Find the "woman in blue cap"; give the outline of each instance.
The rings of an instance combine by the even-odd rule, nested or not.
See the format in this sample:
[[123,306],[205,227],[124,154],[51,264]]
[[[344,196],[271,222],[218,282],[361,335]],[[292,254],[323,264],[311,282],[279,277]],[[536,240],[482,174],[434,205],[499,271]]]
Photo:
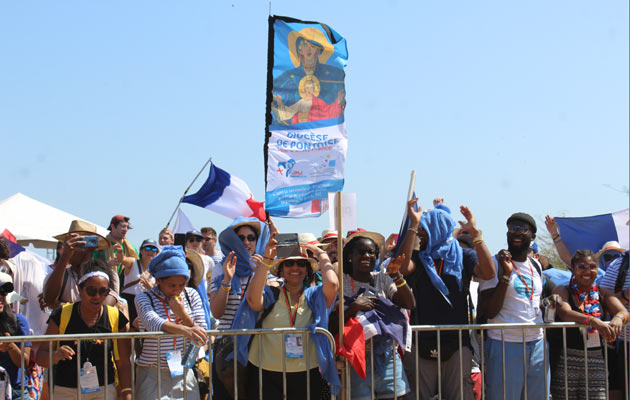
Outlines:
[[[136,393],[142,393],[141,398],[149,400],[157,399],[158,387],[156,368],[159,362],[161,399],[184,399],[184,391],[187,399],[199,400],[199,389],[192,370],[188,370],[185,377],[181,361],[183,356],[186,341],[191,341],[198,345],[206,344],[207,338],[205,331],[207,327],[202,302],[196,290],[186,286],[191,275],[181,246],[166,246],[160,254],[153,259],[149,265],[149,271],[156,279],[156,286],[152,289],[136,296],[135,302],[138,313],[140,330],[151,331],[162,331],[179,335],[172,338],[163,339],[151,338],[144,339],[142,352],[136,362]],[[158,342],[159,340],[160,356],[158,361]]]

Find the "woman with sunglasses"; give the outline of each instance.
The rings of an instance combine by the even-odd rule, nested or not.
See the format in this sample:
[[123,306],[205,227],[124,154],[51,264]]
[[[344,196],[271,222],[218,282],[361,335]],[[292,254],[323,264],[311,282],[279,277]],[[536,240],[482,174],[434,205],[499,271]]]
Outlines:
[[[81,369],[81,374],[77,374],[77,346],[75,340],[61,341],[52,355],[54,367],[53,381],[54,385],[53,395],[55,399],[75,399],[77,395],[77,385],[80,384],[81,398],[86,400],[103,399],[105,389],[109,399],[116,399],[117,391],[113,379],[118,376],[122,400],[132,399],[130,360],[130,340],[121,340],[107,341],[108,356],[104,358],[105,340],[81,340],[79,365]],[[90,260],[82,264],[78,284],[80,291],[80,301],[74,304],[70,303],[53,311],[49,319],[46,334],[62,334],[73,335],[83,333],[107,333],[127,331],[128,320],[117,308],[103,304],[112,286],[113,270],[100,260]],[[50,367],[49,362],[49,345],[39,347],[37,354],[37,363],[44,367]],[[107,368],[107,382],[105,382],[105,368]]]
[[[201,299],[196,290],[186,286],[191,275],[181,246],[165,246],[160,254],[154,258],[149,265],[149,272],[156,278],[156,286],[149,290],[136,296],[135,300],[141,331],[161,331],[177,335],[162,339],[145,337],[141,354],[136,361],[136,388],[137,398],[149,400],[158,399],[158,386],[160,391],[160,399],[179,399],[196,400],[200,398],[199,387],[192,369],[187,369],[185,375],[181,362],[184,358],[184,351],[193,343],[202,347],[207,341],[206,329],[208,329]],[[158,385],[158,364],[160,373]]]
[[[273,260],[275,253],[275,240],[270,240],[270,245],[264,258],[257,254],[251,258],[256,265],[256,270],[246,293],[247,309],[254,313],[262,312],[262,322],[257,325],[264,329],[289,327],[302,328],[327,327],[330,310],[336,298],[338,287],[338,278],[328,256],[324,250],[309,244],[302,245],[303,250],[302,255]],[[322,376],[332,384],[335,394],[338,388],[338,380],[330,348],[327,341],[321,334],[309,335],[308,340],[301,334],[280,334],[276,335],[254,336],[249,349],[247,378],[249,399],[259,399],[259,368],[262,369],[263,391],[263,399],[306,398],[307,382],[307,373],[310,378],[310,398],[319,400],[322,386]],[[284,286],[272,289],[266,285],[268,271],[276,276],[284,279]],[[244,356],[247,351],[247,340],[239,341],[239,362],[244,363]],[[322,286],[310,286],[314,273],[321,269]],[[286,371],[286,396],[283,398],[283,363]],[[306,249],[311,250],[320,262],[306,256]],[[240,320],[235,322],[235,328],[245,328],[239,324]],[[283,361],[283,346],[285,349]],[[249,319],[250,323],[256,319]]]
[[[550,335],[550,351],[551,377],[551,391],[553,398],[582,399],[587,389],[589,399],[606,399],[605,381],[607,380],[602,349],[602,339],[607,342],[614,342],[628,318],[628,313],[612,292],[604,288],[598,288],[595,284],[598,267],[592,250],[577,250],[571,260],[571,269],[572,275],[569,286],[556,286],[553,293],[559,295],[562,300],[556,307],[556,321],[576,322],[587,326],[580,328],[566,328],[566,360],[564,353],[562,335]],[[610,322],[602,321],[604,311],[614,316]],[[565,397],[565,375],[568,375],[568,397]],[[586,381],[585,370],[588,370],[588,388],[584,388]],[[565,372],[565,361],[568,367]],[[583,339],[586,338],[586,347]],[[587,355],[587,364],[584,363]]]
[[[16,301],[20,298],[14,291],[13,281],[11,276],[0,271],[0,336],[30,336],[30,331],[29,324],[24,316],[13,312],[9,304]],[[22,350],[21,343],[7,342],[0,343],[0,366],[5,369],[9,376],[11,387],[12,399],[28,398],[27,387],[23,398],[21,388],[21,380],[17,378],[24,375],[20,371]],[[30,359],[31,347],[31,342],[24,342],[24,365],[28,366]],[[4,398],[5,389],[0,389],[0,397]]]
[[121,295],[127,302],[129,309],[129,320],[133,323],[137,317],[137,313],[135,305],[135,296],[154,287],[155,281],[150,275],[148,271],[149,262],[158,254],[159,250],[155,241],[151,239],[145,239],[142,243],[140,249],[140,259],[135,261],[130,265],[125,265],[124,272],[124,276],[121,276]]

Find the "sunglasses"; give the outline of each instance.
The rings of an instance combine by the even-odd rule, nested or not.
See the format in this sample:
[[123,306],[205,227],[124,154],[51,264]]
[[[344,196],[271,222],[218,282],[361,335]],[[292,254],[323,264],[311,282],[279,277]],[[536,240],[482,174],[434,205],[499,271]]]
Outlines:
[[289,260],[283,261],[282,265],[285,267],[291,267],[295,265],[299,266],[297,267],[306,268],[309,264],[310,263],[306,260],[300,259],[296,260]]
[[212,240],[216,241],[216,238],[212,237],[205,237],[204,240],[206,242],[208,242]]
[[524,234],[528,232],[529,232],[529,227],[522,225],[511,224],[509,225],[508,226],[508,232],[513,233],[517,233],[519,232]]
[[10,293],[14,291],[14,287],[12,283],[11,282],[7,282],[0,286],[0,296],[5,297]]
[[580,270],[586,270],[587,268],[592,271],[598,270],[597,269],[597,265],[594,263],[589,264],[587,265],[583,263],[581,263],[576,265],[576,268]]
[[246,236],[244,235],[238,235],[239,239],[243,242],[247,240],[249,242],[256,242],[257,240],[256,236],[252,234]]
[[190,237],[188,240],[188,242],[202,242],[204,239],[200,237],[194,236],[196,237]]
[[153,246],[146,246],[142,249],[148,251],[155,253],[159,252],[158,251],[158,248]]
[[105,287],[98,288],[91,286],[86,286],[85,289],[87,295],[91,297],[95,297],[97,296],[102,297],[108,294],[109,292],[109,288]]

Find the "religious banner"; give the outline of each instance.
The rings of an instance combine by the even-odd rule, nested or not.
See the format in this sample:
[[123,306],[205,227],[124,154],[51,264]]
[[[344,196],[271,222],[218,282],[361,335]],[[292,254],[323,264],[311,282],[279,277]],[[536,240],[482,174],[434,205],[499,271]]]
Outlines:
[[347,149],[347,137],[344,119],[345,100],[344,71],[348,55],[345,39],[327,25],[316,22],[307,22],[285,17],[273,16],[269,20],[269,43],[265,150],[266,194],[265,208],[269,215],[284,217],[301,217],[318,216],[327,210],[328,193],[342,190],[344,183],[344,165]]

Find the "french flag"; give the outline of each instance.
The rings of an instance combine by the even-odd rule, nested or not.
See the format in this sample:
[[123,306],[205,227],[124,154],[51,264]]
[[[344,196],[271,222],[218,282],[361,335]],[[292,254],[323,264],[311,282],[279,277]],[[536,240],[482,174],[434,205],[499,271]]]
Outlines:
[[232,219],[240,216],[245,217],[256,217],[262,221],[266,221],[266,216],[263,202],[254,201],[253,195],[246,183],[242,180],[217,167],[213,164],[211,164],[209,176],[206,181],[197,193],[183,197],[182,202],[192,204],[218,213]]
[[25,251],[25,248],[19,245],[15,236],[6,228],[0,235],[0,237],[4,239],[7,242],[10,253],[10,258],[12,258],[23,251]]
[[582,249],[589,249],[597,253],[607,241],[617,241],[623,249],[629,249],[630,245],[629,234],[629,208],[615,213],[593,216],[572,218],[558,217],[553,218],[558,224],[559,232],[564,243],[572,254],[577,250]]

